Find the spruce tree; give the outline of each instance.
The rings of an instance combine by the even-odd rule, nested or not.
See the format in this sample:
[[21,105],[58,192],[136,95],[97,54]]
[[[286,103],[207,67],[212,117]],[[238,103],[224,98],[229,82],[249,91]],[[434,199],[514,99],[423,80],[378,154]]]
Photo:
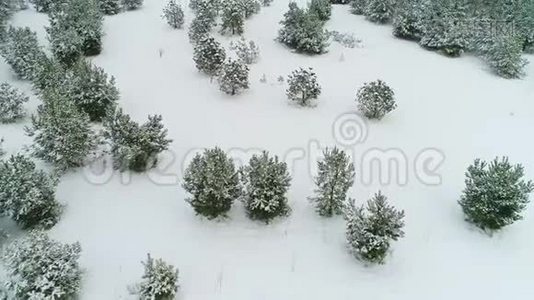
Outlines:
[[233,203],[240,195],[239,177],[232,159],[228,157],[226,153],[217,147],[205,150],[203,154],[197,154],[188,166],[185,172],[183,188],[193,196],[185,200],[192,206],[196,213],[209,219],[213,219],[219,217],[226,217],[227,212],[230,210]]
[[376,23],[386,23],[390,21],[393,16],[394,10],[395,9],[393,0],[367,0],[364,13],[369,20]]
[[242,176],[241,178],[244,189],[244,198],[245,208],[248,215],[251,219],[264,221],[268,223],[275,217],[288,215],[290,211],[287,201],[286,193],[290,185],[291,178],[287,170],[287,164],[280,161],[277,156],[271,157],[265,150],[261,155],[254,155],[250,160],[248,165],[241,169]]
[[317,77],[312,68],[307,69],[299,68],[291,73],[287,79],[289,86],[286,92],[287,97],[292,101],[298,102],[297,103],[302,106],[306,106],[309,105],[311,99],[315,99],[319,96],[321,92],[321,88],[317,81]]
[[363,87],[359,89],[357,93],[358,109],[364,116],[370,119],[381,119],[388,113],[394,110],[397,106],[394,99],[394,92],[386,83],[380,80],[368,83],[365,83]]
[[303,20],[306,16],[306,12],[302,9],[294,2],[290,2],[288,6],[288,11],[284,14],[284,18],[280,23],[282,26],[278,33],[278,41],[286,45],[291,48],[296,48],[298,40],[298,29]]
[[74,27],[62,28],[58,26],[47,28],[48,35],[48,39],[50,43],[52,52],[55,58],[60,62],[67,67],[72,66],[76,62],[80,60],[83,55],[83,46],[84,40],[78,33]]
[[234,95],[245,89],[249,88],[248,74],[249,70],[247,66],[241,62],[231,59],[223,65],[220,76],[218,78],[219,85],[221,90],[227,94]]
[[121,171],[131,170],[135,172],[142,172],[154,167],[157,163],[157,157],[162,151],[167,150],[172,140],[167,139],[167,130],[163,128],[162,119],[160,115],[149,116],[147,122],[141,125],[131,120],[130,116],[122,112],[122,109],[117,109],[115,113],[107,117],[104,123],[105,130],[104,135],[110,144],[114,167]]
[[311,12],[299,8],[296,3],[292,2],[289,5],[289,10],[284,14],[284,18],[280,23],[282,26],[278,33],[278,41],[299,52],[314,54],[319,54],[323,53],[328,45],[328,35],[324,27],[324,22],[320,20],[316,13],[309,13]]
[[351,12],[356,15],[364,15],[366,11],[366,5],[368,0],[352,0],[350,3],[351,8]]
[[393,16],[393,35],[399,38],[411,40],[418,40],[421,38],[422,30],[422,22],[424,7],[424,0],[402,0],[397,2],[395,12]]
[[315,179],[316,188],[314,196],[309,199],[316,203],[316,209],[319,215],[329,217],[336,215],[342,214],[345,203],[348,190],[353,184],[355,175],[354,166],[349,156],[343,151],[335,147],[332,149],[327,149],[323,152],[324,158],[318,162],[318,174]]
[[483,229],[492,230],[496,230],[522,219],[521,213],[526,207],[529,202],[529,195],[534,189],[534,184],[530,181],[524,181],[524,169],[520,164],[512,165],[506,156],[501,159],[496,158],[490,163],[478,159],[467,169],[465,183],[466,186],[459,202],[468,221]]
[[23,106],[24,102],[28,102],[29,98],[25,95],[7,83],[0,83],[0,123],[11,123],[25,116],[25,112]]
[[55,0],[29,0],[30,3],[32,3],[37,12],[48,13],[54,4],[55,2]]
[[3,255],[3,261],[5,262],[8,278],[6,284],[7,290],[14,295],[14,299],[76,299],[81,289],[82,271],[78,262],[81,251],[80,243],[66,244],[50,239],[43,231],[33,231],[29,235],[18,240],[9,245]]
[[89,116],[77,108],[73,101],[58,89],[48,89],[43,92],[43,104],[38,107],[37,114],[32,116],[32,125],[26,128],[27,134],[34,139],[34,143],[32,147],[34,156],[54,165],[58,171],[65,171],[71,168],[79,167],[84,165],[88,157],[93,151],[97,144],[97,137],[91,127]]
[[385,196],[378,192],[373,198],[368,201],[366,207],[356,207],[353,199],[350,201],[345,210],[345,216],[347,224],[346,231],[347,242],[353,255],[357,258],[365,262],[374,263],[383,263],[390,248],[391,242],[395,241],[404,236],[403,228],[404,226],[404,211],[398,211],[394,207],[389,205]]
[[211,76],[215,76],[219,73],[226,58],[226,54],[224,49],[214,38],[209,36],[205,36],[195,45],[194,50],[194,55],[193,59],[195,62],[197,69]]
[[11,4],[10,0],[0,0],[0,43],[2,43],[5,39],[7,27],[7,23],[9,18],[12,14],[13,12],[13,8]]
[[142,281],[139,285],[139,296],[141,300],[161,300],[174,299],[179,287],[178,284],[178,270],[173,266],[165,262],[161,259],[154,260],[148,253],[147,261],[143,262],[144,268],[144,273],[142,277]]
[[332,8],[332,6],[330,0],[311,0],[308,4],[308,13],[315,14],[318,19],[322,21],[326,21],[330,19]]
[[27,80],[31,80],[38,74],[41,62],[45,55],[38,42],[36,33],[32,31],[28,27],[20,28],[10,27],[7,32],[6,37],[6,41],[0,47],[0,54],[4,59],[12,68],[15,73],[20,79]]
[[188,34],[190,41],[193,45],[195,45],[209,36],[212,26],[210,23],[201,18],[196,17],[192,20],[189,27]]
[[115,15],[119,13],[121,8],[120,5],[120,0],[99,0],[100,9],[103,14],[108,15]]
[[487,50],[484,54],[484,58],[495,73],[502,77],[511,79],[514,78],[520,78],[525,74],[524,69],[528,62],[525,58],[522,57],[523,43],[519,36],[513,35],[500,35],[499,37],[495,37],[492,43],[488,46]]
[[46,229],[51,227],[56,224],[60,217],[62,208],[55,198],[56,180],[41,170],[37,170],[35,164],[28,158],[22,155],[18,154],[0,163],[0,214],[9,216],[11,218],[24,229],[31,228],[41,228]]
[[240,0],[231,0],[226,3],[223,9],[222,16],[221,33],[229,32],[232,34],[237,34],[241,35],[244,30],[244,14],[243,9],[241,5]]
[[177,29],[182,28],[182,27],[184,23],[184,13],[180,5],[177,4],[175,0],[170,0],[165,7],[163,11],[163,18],[167,21],[168,25],[175,29]]
[[249,18],[254,14],[258,13],[260,11],[261,7],[260,3],[256,0],[237,0],[239,4],[240,4],[245,18]]
[[141,8],[142,5],[144,0],[122,0],[122,6],[127,10],[135,10]]

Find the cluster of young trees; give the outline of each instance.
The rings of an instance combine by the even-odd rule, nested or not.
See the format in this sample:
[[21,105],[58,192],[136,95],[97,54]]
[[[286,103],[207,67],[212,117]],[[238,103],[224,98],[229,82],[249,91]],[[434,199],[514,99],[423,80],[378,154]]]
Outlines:
[[276,217],[287,215],[290,211],[286,195],[291,179],[288,172],[286,163],[279,161],[277,156],[272,157],[265,151],[258,155],[253,155],[248,164],[237,171],[233,160],[223,151],[219,148],[205,150],[203,154],[197,154],[187,168],[184,177],[183,188],[193,196],[185,200],[192,206],[196,213],[210,219],[221,217],[226,217],[233,203],[239,198],[243,201],[248,216],[252,219],[268,222]]
[[353,13],[365,15],[369,20],[379,23],[393,22],[393,35],[402,38],[417,41],[425,48],[438,51],[448,56],[456,57],[467,51],[477,54],[485,60],[495,73],[506,78],[517,78],[523,76],[526,60],[522,57],[522,53],[534,53],[534,2],[529,0],[507,1],[494,1],[490,3],[478,0],[404,0],[400,1],[384,0],[352,0],[351,5]]
[[27,96],[16,89],[7,83],[0,83],[0,123],[11,123],[15,121],[24,117],[26,113],[22,105],[30,99]]

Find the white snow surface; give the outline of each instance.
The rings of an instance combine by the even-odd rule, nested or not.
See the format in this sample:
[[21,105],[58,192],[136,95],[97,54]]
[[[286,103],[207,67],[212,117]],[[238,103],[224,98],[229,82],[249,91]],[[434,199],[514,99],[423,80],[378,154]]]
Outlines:
[[[283,14],[287,9],[287,1],[276,1],[245,22],[245,38],[256,40],[261,52],[260,62],[250,66],[250,89],[234,97],[221,93],[216,83],[197,71],[192,59],[193,49],[188,40],[187,29],[172,30],[161,17],[164,0],[147,0],[141,9],[105,18],[103,53],[90,59],[116,78],[121,94],[120,106],[136,120],[144,122],[148,114],[161,114],[174,144],[162,162],[177,177],[165,183],[160,175],[153,181],[144,174],[133,174],[130,183],[121,182],[118,172],[103,184],[92,184],[82,169],[67,174],[61,180],[56,197],[67,206],[62,219],[50,232],[52,237],[65,242],[79,241],[82,246],[81,265],[85,268],[81,300],[134,299],[126,287],[139,281],[143,270],[142,262],[148,252],[178,267],[180,288],[177,299],[230,299],[234,300],[291,299],[439,300],[464,299],[534,299],[534,211],[531,203],[521,220],[490,237],[465,222],[457,202],[462,192],[465,168],[477,157],[488,159],[504,155],[524,165],[527,177],[534,178],[533,140],[534,118],[534,56],[528,56],[527,76],[520,80],[505,80],[491,73],[483,62],[469,55],[453,59],[421,49],[416,43],[394,39],[389,26],[376,25],[349,13],[349,6],[335,6],[327,29],[353,33],[363,41],[364,47],[351,49],[332,42],[327,54],[316,56],[297,55],[274,40]],[[314,187],[309,164],[314,165],[319,153],[310,143],[319,143],[321,147],[337,145],[331,130],[337,116],[356,111],[355,94],[362,83],[381,78],[396,92],[398,109],[379,122],[369,122],[367,140],[350,148],[356,157],[373,148],[402,150],[410,163],[407,184],[384,184],[375,178],[369,185],[362,182],[364,168],[355,160],[357,179],[349,195],[362,203],[381,188],[393,205],[406,211],[406,237],[395,243],[385,265],[366,266],[352,257],[345,245],[345,227],[342,217],[327,219],[319,217],[307,197],[312,195]],[[293,180],[288,196],[293,213],[268,225],[248,220],[240,203],[235,204],[227,221],[210,221],[199,218],[183,199],[187,196],[180,185],[183,162],[197,148],[217,146],[227,150],[243,149],[244,157],[249,157],[252,149],[265,149],[282,157],[291,150],[302,149],[304,158],[290,164]],[[314,108],[301,108],[289,103],[285,96],[286,86],[278,83],[276,78],[302,66],[314,68],[323,91]],[[440,185],[426,185],[416,178],[412,165],[418,153],[426,148],[438,148],[446,157],[437,171],[443,179]],[[5,138],[4,149],[13,154],[32,143],[22,130],[30,121],[29,117],[16,124],[0,126],[0,135]],[[47,17],[31,9],[16,14],[11,23],[36,29],[43,45],[47,45],[45,31]],[[0,65],[0,81],[7,81],[30,94],[30,83],[17,80],[3,61]],[[226,47],[239,37],[221,36],[213,32]],[[40,101],[33,95],[27,109],[32,114]],[[186,8],[186,25],[191,21],[191,13]],[[268,83],[259,82],[265,73]]]

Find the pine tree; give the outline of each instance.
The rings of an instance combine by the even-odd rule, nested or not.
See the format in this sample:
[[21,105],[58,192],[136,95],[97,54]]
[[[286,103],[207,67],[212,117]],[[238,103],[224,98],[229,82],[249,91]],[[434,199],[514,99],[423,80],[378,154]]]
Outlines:
[[195,62],[197,69],[211,76],[217,75],[221,69],[226,57],[225,49],[212,37],[206,36],[195,45],[194,50],[194,55],[193,59]]
[[144,0],[122,0],[122,4],[125,9],[128,10],[135,10],[141,8],[142,5]]
[[120,0],[99,0],[100,8],[101,12],[106,15],[115,15],[119,13],[121,8],[120,5]]
[[329,36],[327,32],[324,28],[324,22],[319,19],[316,14],[307,12],[304,17],[298,25],[296,32],[296,44],[295,49],[299,52],[311,54],[320,54],[325,52],[328,45]]
[[318,19],[322,21],[326,21],[330,19],[331,15],[332,7],[330,0],[311,0],[308,4],[308,13],[315,14]]
[[288,11],[284,15],[284,19],[280,23],[282,26],[278,33],[278,41],[286,45],[291,48],[296,48],[298,41],[298,30],[299,26],[303,23],[303,19],[306,17],[306,13],[303,9],[299,8],[295,2],[290,2],[288,6]]
[[521,213],[526,207],[529,202],[529,195],[534,189],[534,184],[530,181],[524,181],[524,169],[520,164],[512,165],[506,156],[501,159],[497,158],[488,164],[487,162],[478,159],[467,169],[465,182],[466,186],[459,202],[468,221],[483,229],[492,230],[496,230],[522,219]]
[[36,10],[36,11],[44,13],[48,13],[52,7],[55,1],[56,0],[29,0],[30,3],[32,3]]
[[390,21],[393,16],[394,8],[394,4],[392,0],[367,0],[364,13],[369,20],[376,23],[386,23]]
[[172,140],[167,139],[167,131],[161,122],[163,118],[159,115],[149,116],[147,122],[141,125],[131,120],[129,115],[123,114],[122,109],[118,109],[115,113],[107,118],[104,123],[105,131],[104,135],[110,144],[115,168],[121,171],[131,170],[137,172],[142,172],[154,167],[157,163],[157,155],[167,149]]
[[178,270],[173,266],[164,262],[162,259],[158,259],[154,260],[148,253],[147,261],[143,262],[144,268],[144,273],[142,277],[142,281],[139,285],[139,295],[141,300],[161,300],[174,299],[179,287],[178,284]]
[[9,278],[6,284],[7,289],[15,295],[15,299],[75,299],[81,289],[82,271],[78,262],[81,251],[80,243],[64,244],[51,239],[43,232],[39,231],[34,231],[28,235],[8,246],[3,256]]
[[28,102],[29,98],[25,95],[7,83],[0,83],[0,123],[10,123],[15,121],[25,116],[25,112],[23,107],[23,103]]
[[60,171],[65,171],[71,168],[83,166],[86,160],[95,148],[97,144],[97,138],[91,127],[88,115],[77,108],[73,102],[57,89],[47,89],[42,95],[44,103],[38,107],[37,114],[32,116],[32,126],[26,128],[27,134],[34,139],[33,149],[33,153],[36,157],[53,164]]
[[244,89],[248,89],[249,87],[248,74],[249,70],[246,65],[238,61],[231,59],[223,65],[220,76],[218,78],[219,85],[221,90],[227,94],[234,95]]
[[233,203],[240,195],[239,177],[232,159],[228,157],[226,153],[217,147],[216,148],[205,150],[202,155],[198,154],[195,156],[185,171],[183,187],[193,197],[185,199],[191,205],[197,214],[212,219],[219,217],[226,217],[227,212],[230,210]]
[[236,55],[240,61],[246,64],[252,64],[257,62],[259,58],[260,54],[259,48],[254,41],[246,41],[243,37],[241,39],[235,42],[233,40],[230,44],[230,49],[235,51]]
[[193,45],[195,45],[201,41],[209,37],[209,36],[212,26],[210,23],[201,18],[196,17],[192,20],[189,27],[188,34],[190,41]]
[[315,180],[316,187],[315,196],[309,199],[316,203],[316,208],[319,215],[329,217],[336,215],[342,214],[348,190],[353,184],[355,175],[354,166],[350,160],[350,158],[345,152],[335,147],[332,149],[327,149],[323,152],[324,158],[318,162],[318,174]]
[[368,83],[365,83],[363,87],[359,89],[357,93],[358,109],[364,116],[370,119],[381,119],[388,113],[394,110],[397,106],[394,99],[394,92],[386,83],[380,80]]
[[420,40],[422,33],[422,21],[424,6],[424,0],[402,0],[396,2],[396,8],[395,12],[393,16],[393,35],[400,38],[411,40]]
[[506,78],[520,78],[525,74],[524,69],[528,62],[525,58],[522,57],[523,45],[522,41],[519,36],[511,35],[500,35],[499,37],[495,37],[492,43],[484,54],[484,57],[494,72],[500,76]]
[[182,27],[184,23],[184,13],[180,5],[177,4],[175,0],[170,0],[167,4],[163,11],[163,18],[167,21],[168,25],[175,29],[177,29],[182,28]]
[[278,156],[270,157],[268,152],[264,151],[261,155],[254,155],[250,160],[248,165],[241,169],[242,176],[241,178],[244,189],[244,198],[245,208],[249,217],[252,219],[268,222],[274,218],[280,216],[284,216],[290,214],[290,208],[287,202],[286,193],[290,185],[291,178],[287,170],[287,164],[279,161]]
[[270,6],[273,1],[274,0],[261,0],[261,5],[265,7],[266,7]]
[[83,55],[83,40],[74,27],[62,28],[58,26],[47,28],[48,35],[48,39],[50,43],[52,52],[54,56],[57,60],[63,64],[68,67],[72,66],[75,62],[79,61]]
[[249,18],[254,14],[258,13],[260,11],[261,7],[260,3],[256,0],[237,0],[238,2],[241,6],[243,14],[245,18]]
[[0,45],[0,54],[11,67],[18,77],[24,80],[31,80],[39,73],[40,63],[45,55],[38,43],[36,32],[31,31],[29,27],[21,28],[10,27],[6,35],[6,40],[4,44]]
[[10,0],[0,0],[0,43],[2,43],[5,39],[8,19],[9,19],[13,12],[13,8],[11,4]]
[[398,211],[392,206],[388,205],[387,198],[379,192],[373,198],[368,201],[366,207],[363,206],[358,208],[355,205],[354,200],[350,201],[346,208],[345,215],[347,223],[346,236],[348,244],[354,256],[363,261],[373,263],[383,263],[390,248],[391,241],[395,241],[404,236],[403,228],[404,226],[404,211]]
[[68,86],[70,99],[83,111],[88,115],[91,121],[100,122],[110,112],[114,111],[119,97],[119,92],[115,85],[115,78],[112,76],[108,78],[108,76],[103,69],[84,60],[82,60],[75,65],[72,69],[72,74],[69,79],[70,83]]
[[9,216],[24,229],[29,228],[49,228],[56,224],[60,217],[62,208],[55,198],[56,180],[52,178],[44,172],[36,169],[35,164],[28,158],[20,154],[12,156],[8,159],[0,163],[0,214]]
[[286,92],[287,97],[291,100],[296,102],[302,106],[306,106],[310,104],[308,100],[315,99],[319,96],[321,92],[321,88],[318,83],[316,75],[311,67],[307,70],[302,68],[299,68],[291,73],[287,79],[289,86]]
[[243,9],[241,5],[240,0],[232,0],[225,4],[222,15],[221,33],[229,32],[232,34],[237,34],[241,35],[244,30],[243,25],[244,27],[244,14]]
[[2,138],[0,138],[0,157],[4,156],[6,153],[3,147],[4,139]]
[[369,0],[353,0],[350,2],[351,8],[351,12],[356,15],[364,15],[366,11],[366,5],[368,1]]

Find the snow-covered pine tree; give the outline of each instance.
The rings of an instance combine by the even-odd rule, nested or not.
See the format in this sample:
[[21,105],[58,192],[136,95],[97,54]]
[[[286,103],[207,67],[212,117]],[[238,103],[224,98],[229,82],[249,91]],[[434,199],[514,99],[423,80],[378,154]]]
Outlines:
[[223,6],[222,1],[223,0],[190,0],[189,3],[189,8],[198,16],[199,13],[203,11],[210,11],[215,14],[215,18],[222,7]]
[[39,72],[40,64],[45,55],[38,42],[36,33],[32,31],[27,27],[10,27],[7,32],[6,37],[6,41],[0,47],[0,54],[4,59],[12,68],[16,75],[20,78],[26,80],[32,80],[37,74]]
[[308,4],[308,13],[315,14],[319,20],[324,21],[325,21],[329,20],[331,16],[332,6],[330,0],[311,0]]
[[210,76],[214,76],[219,73],[223,65],[226,58],[226,54],[224,49],[212,36],[206,36],[197,42],[194,48],[194,55],[193,59],[195,63],[198,70],[203,72]]
[[190,43],[194,45],[198,43],[209,36],[212,26],[210,23],[201,18],[195,17],[191,22],[189,27],[188,34],[190,41]]
[[183,27],[184,21],[184,13],[180,5],[175,2],[177,1],[173,0],[170,0],[165,7],[163,11],[163,15],[162,17],[167,21],[168,25],[175,29],[179,29]]
[[44,103],[38,107],[37,114],[32,116],[32,125],[26,128],[27,134],[35,140],[32,149],[35,156],[47,162],[51,163],[61,172],[73,168],[83,166],[89,156],[95,148],[97,144],[97,137],[91,127],[89,116],[84,112],[79,110],[73,101],[66,96],[63,92],[58,89],[47,89],[42,94],[42,99]]
[[0,123],[10,123],[15,121],[25,116],[25,112],[23,106],[24,102],[28,102],[29,98],[18,90],[7,83],[0,83]]
[[167,130],[163,127],[161,115],[148,116],[148,120],[145,124],[140,125],[132,120],[129,115],[123,113],[121,109],[117,109],[115,113],[107,118],[104,123],[105,130],[104,135],[110,144],[115,168],[121,171],[131,170],[137,172],[142,172],[154,167],[157,163],[157,157],[162,151],[167,150],[172,140],[167,139]]
[[381,119],[388,113],[394,110],[397,106],[394,99],[394,92],[386,83],[381,80],[377,80],[369,83],[365,83],[364,86],[359,89],[357,93],[358,109],[364,116],[370,119]]
[[394,207],[389,205],[385,196],[379,191],[373,198],[368,201],[366,207],[356,207],[354,200],[351,200],[345,209],[346,229],[346,238],[351,251],[356,258],[365,262],[376,263],[383,263],[390,248],[391,241],[395,241],[404,236],[403,228],[404,226],[404,211],[398,211]]
[[393,15],[393,35],[399,38],[411,40],[418,40],[421,38],[422,26],[422,21],[424,5],[424,0],[400,0],[396,2],[396,9]]
[[12,15],[13,11],[13,9],[11,5],[11,0],[0,0],[0,43],[2,43],[5,39],[6,32],[8,19]]
[[261,4],[257,1],[259,0],[237,0],[240,5],[241,3],[242,12],[245,18],[249,18],[254,14],[258,13],[261,9]]
[[260,54],[259,48],[253,40],[247,41],[243,38],[239,39],[241,40],[235,41],[230,42],[230,49],[235,51],[236,54],[240,61],[246,64],[252,64],[257,62],[259,58]]
[[0,157],[4,156],[6,152],[5,151],[3,147],[4,139],[5,138],[0,138]]
[[239,93],[243,90],[249,88],[249,84],[248,77],[249,68],[244,63],[234,60],[230,59],[225,63],[224,63],[218,78],[219,85],[221,90],[226,93],[232,95]]
[[33,231],[29,235],[18,240],[9,245],[3,255],[7,271],[8,279],[6,283],[7,289],[15,295],[16,299],[75,299],[81,288],[82,272],[78,262],[81,251],[80,243],[64,244],[49,238],[44,232],[38,231]]
[[115,15],[119,13],[121,8],[120,0],[99,0],[100,9],[104,15]]
[[327,149],[323,152],[324,158],[318,162],[318,174],[315,178],[316,187],[314,196],[309,199],[316,203],[316,209],[319,215],[329,217],[336,215],[342,214],[346,199],[347,192],[354,182],[355,173],[353,164],[349,156],[343,151],[335,147],[332,149]]
[[20,154],[15,155],[4,161],[0,162],[0,214],[9,216],[11,218],[24,229],[31,228],[40,228],[47,229],[56,224],[60,217],[62,209],[61,205],[56,201],[55,196],[56,180],[41,170],[37,170],[35,164],[28,158]]
[[29,0],[30,3],[32,3],[37,12],[48,13],[56,0]]
[[470,36],[469,30],[468,7],[464,0],[429,0],[423,11],[424,13],[421,24],[422,34],[419,42],[423,47],[439,51],[447,56],[456,57],[460,55],[464,50],[469,48]]
[[311,54],[320,54],[325,52],[328,45],[329,34],[324,28],[324,22],[322,21],[313,13],[306,12],[303,19],[302,18],[297,26],[296,35],[296,44],[295,49],[300,52]]
[[288,10],[283,16],[283,20],[279,22],[283,27],[279,30],[277,40],[282,43],[291,48],[296,48],[298,40],[298,29],[300,25],[305,17],[306,13],[303,9],[299,8],[295,2],[290,2],[288,6]]
[[66,82],[66,76],[69,72],[67,68],[55,58],[46,56],[45,55],[42,61],[41,60],[39,71],[35,77],[32,81],[33,87],[37,94],[41,96],[45,90],[50,89],[63,89],[69,85]]
[[390,0],[368,0],[365,6],[365,10],[364,12],[366,17],[371,21],[377,23],[386,23],[390,21],[393,16],[394,11],[395,7],[394,1]]
[[530,181],[524,181],[524,170],[521,164],[511,165],[507,157],[503,157],[502,159],[496,158],[490,163],[478,159],[467,169],[465,182],[466,186],[459,202],[468,221],[483,229],[492,230],[496,230],[522,219],[521,213],[526,207],[529,202],[529,195],[534,189],[534,184]]
[[141,7],[143,4],[144,0],[122,0],[122,6],[127,10],[135,10],[141,8]]
[[270,6],[273,1],[274,0],[261,0],[261,5],[265,7]]
[[244,13],[243,8],[240,2],[242,0],[231,0],[226,2],[222,11],[222,16],[221,33],[229,32],[232,34],[237,34],[241,35],[244,30],[244,17],[245,17]]
[[244,189],[244,198],[245,208],[250,219],[265,221],[267,223],[275,217],[288,215],[291,210],[287,202],[286,193],[290,185],[291,178],[287,170],[287,163],[279,161],[278,156],[270,157],[268,152],[264,151],[261,155],[255,155],[250,159],[249,164],[241,169],[241,179]]
[[50,43],[52,53],[57,60],[67,67],[72,66],[76,62],[80,60],[83,55],[83,40],[74,27],[62,28],[58,26],[47,28],[48,35],[48,39]]
[[351,12],[356,15],[364,15],[366,11],[366,5],[368,1],[369,0],[352,0],[350,3],[351,8]]
[[302,106],[306,106],[310,104],[310,99],[315,99],[319,96],[321,92],[321,88],[317,81],[317,77],[312,68],[305,69],[301,68],[293,71],[288,77],[287,81],[289,85],[288,89],[286,90],[286,94],[289,99],[296,102]]
[[522,77],[525,74],[524,69],[528,62],[525,58],[522,57],[523,47],[523,42],[520,36],[510,34],[512,35],[502,35],[493,38],[493,42],[488,47],[484,54],[484,58],[495,73],[500,76],[509,79]]
[[183,188],[193,196],[185,200],[192,206],[196,213],[209,219],[213,219],[219,217],[226,217],[227,212],[230,210],[233,203],[240,195],[241,191],[239,184],[239,177],[232,159],[220,148],[216,147],[217,148],[205,150],[203,154],[197,154],[185,170]]
[[144,266],[144,273],[142,277],[142,280],[139,284],[139,291],[138,291],[140,300],[167,300],[174,299],[179,287],[178,282],[178,270],[172,265],[168,264],[161,259],[154,260],[148,253],[147,262],[142,262]]
[[518,23],[519,29],[524,40],[523,46],[523,50],[527,53],[534,54],[534,1],[524,0],[522,1],[522,5],[523,3],[519,19],[520,20]]
[[68,91],[71,100],[83,111],[88,115],[91,121],[101,122],[108,113],[114,111],[119,97],[119,92],[115,85],[115,79],[112,75],[110,78],[106,72],[101,68],[90,63],[84,60],[80,60],[72,69],[72,73],[69,78]]

